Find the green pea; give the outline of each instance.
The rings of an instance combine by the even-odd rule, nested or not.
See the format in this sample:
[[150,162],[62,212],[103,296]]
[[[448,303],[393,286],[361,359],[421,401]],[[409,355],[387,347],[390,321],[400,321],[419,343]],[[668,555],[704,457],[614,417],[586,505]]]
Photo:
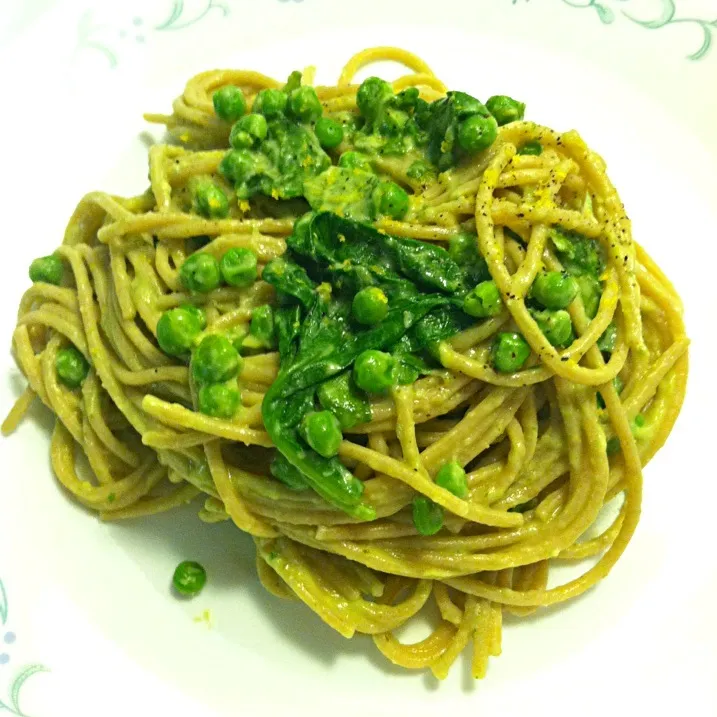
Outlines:
[[638,439],[644,436],[644,431],[647,422],[646,418],[642,413],[638,413],[633,420],[630,425],[631,432],[634,437]]
[[179,308],[185,311],[190,313],[196,320],[201,330],[205,329],[207,325],[206,315],[203,309],[192,304],[186,303],[179,306]]
[[193,353],[191,364],[192,374],[196,382],[200,384],[211,384],[224,382],[236,377],[240,369],[241,358],[229,339],[224,336],[216,334],[209,334],[203,338]]
[[545,311],[533,311],[532,315],[541,331],[544,335],[551,345],[558,347],[569,345],[573,334],[573,330],[571,318],[568,312],[564,310],[552,311],[547,310]]
[[240,130],[245,132],[250,135],[253,139],[261,141],[266,138],[268,130],[268,125],[265,117],[260,114],[252,113],[241,118],[236,124]]
[[526,362],[531,352],[530,346],[521,334],[513,332],[499,332],[495,338],[492,347],[492,358],[493,364],[496,370],[501,372],[510,373],[519,370]]
[[254,173],[257,166],[257,160],[248,149],[232,149],[225,154],[220,163],[218,168],[221,175],[230,182],[235,183],[241,182]]
[[255,98],[252,110],[255,113],[259,113],[270,119],[277,117],[285,112],[288,101],[288,97],[286,93],[277,89],[264,89],[259,92]]
[[248,248],[231,247],[223,256],[220,263],[220,268],[222,277],[227,285],[237,287],[245,287],[250,285],[258,278],[257,261],[257,255]]
[[465,296],[463,310],[469,315],[478,318],[484,318],[494,316],[500,313],[502,306],[502,301],[500,293],[494,281],[491,280],[480,283]]
[[329,458],[337,454],[343,437],[338,419],[329,411],[311,411],[303,416],[299,430],[301,435],[311,448],[324,457]]
[[198,403],[199,411],[204,414],[212,417],[224,419],[230,419],[234,417],[240,405],[240,395],[236,386],[229,383],[212,383],[201,386],[198,393]]
[[198,316],[193,306],[191,310],[187,307],[179,307],[168,310],[162,314],[157,324],[156,330],[158,343],[163,352],[171,356],[182,357],[189,353],[195,340],[207,322],[203,316]]
[[376,350],[368,350],[363,352],[356,358],[353,369],[354,381],[359,388],[369,393],[383,394],[395,383],[393,374],[394,372],[395,360],[390,354]]
[[250,324],[250,332],[251,336],[255,337],[262,346],[271,347],[275,346],[275,337],[274,314],[272,307],[267,304],[255,308],[252,312]]
[[205,570],[202,565],[194,561],[182,561],[176,568],[173,575],[172,582],[175,590],[182,596],[191,597],[198,595],[205,586],[207,579],[207,575]]
[[234,122],[246,112],[246,101],[243,92],[238,86],[228,85],[214,92],[212,97],[215,113],[221,119],[230,122]]
[[449,93],[452,100],[455,113],[461,120],[471,115],[478,114],[486,116],[487,112],[486,107],[476,98],[464,92],[454,91]]
[[501,126],[524,118],[525,104],[504,95],[497,95],[490,98],[486,103],[486,107],[496,121]]
[[617,339],[617,327],[615,323],[611,321],[603,333],[598,340],[597,344],[599,351],[606,353],[612,353],[616,347]]
[[302,86],[292,91],[289,96],[288,103],[289,110],[293,116],[301,122],[306,123],[316,121],[321,116],[323,109],[316,92],[314,88],[309,86]]
[[330,118],[323,117],[316,121],[315,132],[320,144],[325,148],[331,149],[336,147],[343,141],[344,133],[341,124]]
[[70,388],[78,388],[82,383],[88,374],[90,366],[82,353],[76,347],[72,346],[59,350],[56,355],[55,365],[57,376],[61,383]]
[[239,128],[239,123],[236,123],[232,128],[230,132],[229,139],[230,146],[235,149],[240,149],[251,148],[254,142],[254,138],[247,132]]
[[531,296],[543,306],[549,309],[565,309],[571,304],[578,292],[578,284],[574,278],[563,272],[550,271],[538,273],[531,287]]
[[205,293],[214,290],[219,286],[221,279],[219,264],[214,256],[210,254],[200,252],[192,255],[187,258],[182,265],[179,273],[180,281],[185,288],[193,292]]
[[383,291],[377,287],[367,287],[356,293],[352,302],[352,313],[354,317],[359,323],[370,326],[381,322],[386,316],[388,312],[388,299]]
[[443,526],[443,508],[425,496],[421,495],[414,497],[412,505],[412,512],[414,525],[420,535],[429,536],[436,534]]
[[386,215],[394,219],[402,219],[408,211],[409,205],[409,198],[407,193],[396,183],[389,181],[385,181],[380,183],[374,192],[374,199],[375,205],[379,213]]
[[192,186],[192,192],[194,207],[197,212],[205,217],[216,219],[219,218],[225,218],[229,212],[229,204],[228,199],[224,191],[213,182],[209,180],[201,180],[196,182]]
[[55,285],[60,285],[63,279],[64,269],[62,260],[55,254],[38,258],[32,261],[29,270],[29,277],[32,282],[42,282]]
[[367,120],[372,121],[376,119],[384,103],[393,96],[393,90],[390,84],[383,80],[377,77],[370,77],[363,81],[358,90],[356,99],[358,108],[361,113]]
[[308,489],[309,485],[300,470],[291,464],[282,454],[278,453],[270,465],[270,472],[275,478],[283,483],[292,490],[297,491],[303,491]]
[[349,169],[359,169],[365,171],[372,171],[371,163],[368,157],[361,153],[353,151],[348,151],[341,154],[338,161],[338,166]]
[[539,156],[542,154],[543,148],[540,142],[536,140],[532,140],[523,144],[518,150],[518,154],[523,155],[528,155]]
[[458,131],[458,143],[465,151],[473,154],[484,150],[491,146],[497,137],[497,125],[496,120],[492,117],[485,117],[481,115],[473,115],[462,121],[459,126]]
[[438,472],[435,479],[436,484],[450,492],[457,497],[464,498],[468,495],[468,488],[465,471],[458,461],[452,461],[444,464]]

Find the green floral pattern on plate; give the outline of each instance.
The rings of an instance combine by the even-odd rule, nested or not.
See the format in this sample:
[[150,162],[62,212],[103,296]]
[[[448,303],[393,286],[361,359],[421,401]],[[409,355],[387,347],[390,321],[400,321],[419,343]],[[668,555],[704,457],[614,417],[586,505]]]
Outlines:
[[[23,690],[29,678],[38,673],[48,671],[46,667],[40,664],[30,664],[22,667],[13,677],[4,690],[0,691],[0,695],[6,693],[6,697],[0,697],[0,715],[7,714],[16,717],[31,717],[21,708],[21,698]],[[0,578],[0,629],[0,641],[7,645],[12,645],[15,641],[15,634],[5,630],[9,619],[9,603],[6,590],[3,582]],[[10,655],[3,651],[6,648],[0,648],[0,670],[3,670],[10,661]],[[4,682],[2,671],[0,671],[0,685]]]
[[[717,10],[714,18],[682,16],[678,13],[676,0],[658,0],[659,4],[651,17],[634,14],[635,2],[631,0],[553,0],[574,9],[593,11],[604,25],[612,25],[620,16],[636,25],[653,31],[679,25],[689,25],[700,29],[702,33],[702,43],[686,57],[692,61],[702,60],[710,52],[717,27]],[[136,17],[132,19],[133,30],[132,34],[136,43],[144,43],[150,33],[184,30],[197,25],[209,16],[224,18],[231,14],[230,0],[206,0],[205,5],[199,8],[188,8],[184,0],[172,0],[165,18],[155,25],[142,29],[145,23],[142,18]],[[83,13],[78,26],[76,51],[91,51],[103,55],[110,69],[116,67],[120,61],[116,48],[118,39],[126,39],[129,34],[126,30],[117,30],[105,24],[98,24],[93,21],[92,12]],[[536,0],[511,0],[515,5]],[[287,4],[290,0],[278,0]],[[293,0],[300,3],[304,0]]]
[[[679,16],[675,0],[661,0],[661,5],[657,14],[652,17],[638,17],[633,15],[625,9],[620,8],[619,13],[628,20],[646,29],[659,30],[676,25],[692,25],[700,28],[703,34],[702,42],[699,48],[687,56],[688,60],[696,61],[701,59],[707,55],[711,48],[713,39],[713,31],[717,31],[717,10],[714,19],[709,20],[703,18]],[[615,21],[618,12],[605,0],[561,0],[564,4],[577,9],[594,10],[603,24],[609,25]],[[625,6],[629,5],[632,0],[613,0],[613,2]],[[514,5],[518,0],[513,0]]]
[[224,3],[217,0],[209,0],[205,8],[199,13],[188,17],[184,17],[185,12],[185,8],[183,0],[174,0],[171,11],[165,20],[153,28],[157,31],[180,30],[192,26],[199,22],[213,10],[219,10],[224,18],[229,14],[229,7]]
[[76,51],[92,51],[103,55],[110,68],[115,68],[120,61],[116,48],[119,41],[133,38],[135,43],[142,44],[146,41],[148,34],[187,29],[198,24],[210,14],[225,17],[230,14],[230,6],[224,0],[206,0],[203,8],[188,8],[183,0],[172,0],[169,10],[164,18],[154,26],[147,26],[142,17],[134,17],[131,22],[132,29],[128,32],[125,28],[118,30],[106,24],[95,23],[91,11],[84,12],[79,21],[78,28]]

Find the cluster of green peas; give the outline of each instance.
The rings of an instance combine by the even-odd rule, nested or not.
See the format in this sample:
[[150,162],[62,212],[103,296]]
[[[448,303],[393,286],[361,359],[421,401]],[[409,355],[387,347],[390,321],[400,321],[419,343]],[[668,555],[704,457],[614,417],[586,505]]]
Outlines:
[[[426,496],[422,495],[414,497],[412,504],[412,515],[414,524],[419,534],[427,536],[434,535],[442,528],[444,521],[444,512],[442,507]],[[435,483],[459,498],[464,499],[468,496],[468,487],[466,473],[462,466],[456,461],[451,461],[444,464],[439,470],[435,478]]]
[[[577,284],[573,278],[561,272],[542,272],[536,279],[531,290],[532,297],[546,309],[531,312],[543,334],[553,346],[561,347],[569,343],[573,334],[572,323],[569,313],[565,310],[576,296],[578,289]],[[516,332],[499,332],[494,339],[491,351],[493,365],[496,370],[506,373],[515,372],[523,367],[531,352],[529,344],[521,334]],[[466,298],[464,310],[471,315],[485,317],[498,315],[502,304],[500,294],[493,280],[480,283]]]
[[232,149],[225,155],[219,169],[228,180],[239,182],[251,171],[256,160],[248,151],[267,138],[269,121],[287,115],[301,123],[314,123],[314,132],[321,146],[326,149],[332,149],[340,145],[344,137],[343,126],[334,119],[322,116],[323,108],[314,88],[309,86],[301,86],[288,93],[280,89],[272,88],[262,90],[257,94],[250,114],[246,114],[247,104],[241,88],[229,84],[213,93],[213,104],[216,115],[222,120],[233,123],[228,140]]
[[[198,388],[197,399],[199,411],[212,417],[228,419],[233,417],[239,408],[240,396],[236,381],[243,363],[240,351],[245,340],[245,335],[228,336],[217,334],[208,334],[199,339],[207,324],[204,310],[188,303],[164,312],[157,323],[157,338],[160,348],[169,355],[181,358],[191,355],[190,365],[192,376]],[[223,284],[240,288],[249,286],[258,278],[257,256],[250,249],[234,247],[225,252],[220,261],[207,252],[199,252],[191,255],[181,266],[179,274],[181,284],[192,293],[208,293]],[[264,305],[253,309],[249,331],[255,347],[270,343],[273,338],[273,313],[270,306]]]
[[[573,336],[573,329],[570,315],[566,310],[579,291],[578,282],[565,272],[543,271],[536,276],[530,291],[530,298],[542,308],[530,312],[544,335],[553,346],[561,347],[570,343]],[[521,369],[529,357],[531,350],[529,345],[523,336],[516,332],[499,332],[494,339],[491,352],[492,364],[497,371],[511,373]],[[497,316],[502,309],[502,298],[494,280],[487,280],[480,283],[464,297],[463,310],[468,314],[476,318],[487,318]],[[457,258],[465,257],[467,245],[474,245],[476,239],[468,235],[458,235],[451,244],[450,253]]]
[[457,137],[458,143],[463,149],[472,154],[488,148],[495,140],[497,136],[497,127],[522,119],[525,111],[525,104],[505,95],[497,95],[489,98],[486,103],[486,108],[490,114],[489,118],[479,113],[470,116],[460,122],[458,126]]
[[[61,383],[69,388],[74,389],[79,388],[89,373],[90,365],[82,353],[73,345],[59,350],[56,355],[55,364],[56,375]],[[64,266],[60,257],[55,254],[38,258],[32,261],[29,270],[29,277],[33,283],[41,282],[57,286],[61,285],[64,277]]]
[[[563,272],[546,271],[538,274],[530,290],[530,297],[544,308],[540,310],[531,310],[531,314],[545,337],[553,346],[564,347],[571,342],[573,335],[572,319],[566,309],[577,295],[579,288],[575,279]],[[529,344],[519,332],[499,332],[494,339],[491,352],[494,367],[500,372],[513,372],[522,368],[530,355],[531,351]]]
[[[233,124],[229,137],[229,142],[232,148],[225,156],[220,165],[220,172],[229,180],[236,183],[252,172],[256,159],[249,151],[266,138],[268,130],[267,120],[275,119],[285,114],[303,123],[314,123],[313,130],[321,146],[325,149],[336,149],[344,139],[344,130],[341,124],[332,118],[322,116],[323,109],[314,87],[302,86],[288,93],[278,89],[264,89],[257,94],[251,114],[246,114],[246,101],[240,88],[230,85],[217,90],[213,96],[214,109],[218,117]],[[374,192],[373,200],[379,213],[394,219],[402,219],[409,209],[408,193],[394,181],[382,181]],[[228,200],[224,191],[209,180],[195,186],[195,206],[200,213],[213,218],[222,218],[228,215]],[[354,151],[346,151],[339,156],[338,167],[372,172],[372,166],[368,156]]]
[[222,120],[235,123],[230,133],[230,144],[234,149],[239,150],[252,147],[256,141],[265,139],[267,134],[267,119],[275,119],[285,114],[303,123],[315,123],[314,131],[320,144],[327,149],[333,149],[342,142],[344,134],[342,124],[330,118],[322,117],[323,108],[314,88],[309,86],[301,86],[288,93],[283,90],[272,88],[262,90],[256,95],[251,114],[246,115],[247,103],[242,91],[239,87],[228,85],[216,91],[213,95],[213,104],[216,115]]
[[[566,309],[578,293],[578,285],[574,278],[562,272],[541,272],[536,278],[531,289],[531,297],[545,309],[532,313],[545,337],[553,346],[563,346],[571,340],[573,334],[571,317]],[[370,393],[383,393],[392,385],[395,379],[395,360],[390,354],[379,351],[367,351],[357,357],[354,367],[354,378],[358,386]],[[494,368],[501,372],[513,372],[522,368],[530,354],[530,346],[521,334],[514,332],[499,332],[494,340],[491,353]],[[480,283],[465,296],[463,307],[464,312],[475,318],[487,318],[497,316],[502,308],[501,295],[494,281],[489,279]],[[365,325],[372,325],[380,322],[388,314],[388,299],[378,287],[370,287],[357,292],[352,303],[352,312],[356,320]]]
[[[546,337],[552,345],[561,346],[570,341],[572,334],[572,322],[566,309],[578,294],[578,286],[576,280],[562,272],[542,272],[536,278],[531,288],[531,298],[542,306],[543,310],[533,312],[533,316]],[[514,372],[523,367],[531,352],[530,346],[522,335],[516,332],[499,332],[495,338],[492,347],[492,361],[496,370],[503,372]],[[494,281],[488,280],[478,284],[464,299],[464,311],[475,318],[485,318],[497,315],[503,306],[500,293]],[[421,535],[433,535],[441,529],[444,517],[442,508],[425,496],[417,496],[413,502],[413,522]],[[464,498],[468,491],[465,472],[458,462],[452,461],[441,468],[436,477],[436,483],[460,498]],[[615,452],[615,445],[608,445],[608,453]]]

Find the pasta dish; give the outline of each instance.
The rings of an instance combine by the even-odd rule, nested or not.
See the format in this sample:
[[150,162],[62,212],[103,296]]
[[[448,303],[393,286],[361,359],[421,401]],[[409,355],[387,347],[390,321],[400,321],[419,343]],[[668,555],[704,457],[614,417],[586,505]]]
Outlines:
[[[682,405],[687,377],[687,345],[680,300],[671,283],[631,235],[630,220],[600,158],[575,131],[559,132],[524,119],[525,104],[504,94],[482,102],[466,92],[449,90],[420,58],[396,48],[372,48],[350,58],[335,86],[314,86],[312,67],[281,82],[254,71],[212,70],[191,78],[168,115],[148,114],[146,120],[166,126],[168,140],[149,149],[149,190],[130,198],[94,192],[80,200],[56,253],[33,261],[12,341],[13,353],[28,383],[2,428],[10,433],[36,397],[57,416],[50,447],[54,474],[75,499],[107,521],[150,516],[195,501],[202,521],[230,521],[254,538],[258,576],[270,594],[303,602],[344,637],[367,633],[389,661],[409,669],[428,668],[440,679],[469,644],[474,677],[484,677],[490,656],[500,655],[503,613],[522,615],[578,596],[606,576],[627,546],[640,517],[642,469],[667,439]],[[405,645],[394,633],[433,602],[438,616],[425,640]],[[373,76],[356,83],[356,73],[383,59],[401,63],[408,72],[392,83]],[[551,564],[588,560],[581,576],[559,586],[548,585]],[[599,513],[614,498],[616,518],[602,533],[593,530]],[[191,594],[200,565],[174,579],[180,591]]]

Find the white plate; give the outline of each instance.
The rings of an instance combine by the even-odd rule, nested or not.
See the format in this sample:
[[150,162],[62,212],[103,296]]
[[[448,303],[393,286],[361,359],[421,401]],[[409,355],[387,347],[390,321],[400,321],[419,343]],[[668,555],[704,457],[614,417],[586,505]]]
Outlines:
[[[92,188],[134,194],[147,184],[142,110],[165,111],[192,72],[220,65],[249,67],[280,76],[299,66],[318,64],[320,81],[331,81],[349,54],[368,45],[396,44],[421,53],[449,85],[484,97],[502,91],[527,101],[529,117],[559,129],[576,128],[605,158],[634,223],[635,236],[667,271],[684,297],[692,344],[689,388],[684,410],[666,447],[647,469],[643,518],[630,548],[606,581],[575,602],[508,625],[502,657],[492,661],[487,679],[473,686],[458,665],[444,684],[390,667],[366,638],[344,641],[301,605],[286,604],[264,593],[255,576],[252,543],[229,525],[204,526],[190,510],[123,525],[104,525],[68,500],[52,478],[48,462],[49,416],[39,409],[0,450],[0,712],[41,717],[100,715],[260,715],[407,714],[417,717],[446,713],[561,715],[627,714],[634,710],[716,714],[717,634],[714,605],[717,584],[713,515],[717,499],[713,415],[715,405],[717,220],[717,11],[712,0],[444,0],[440,2],[303,0],[187,0],[12,3],[3,26],[2,188],[3,310],[0,331],[8,345],[30,260],[55,248],[77,200]],[[212,578],[200,598],[188,603],[171,599],[167,582],[176,563],[189,555],[203,561]],[[24,385],[7,352],[0,360],[0,406],[8,407]],[[194,618],[211,610],[211,626]]]

